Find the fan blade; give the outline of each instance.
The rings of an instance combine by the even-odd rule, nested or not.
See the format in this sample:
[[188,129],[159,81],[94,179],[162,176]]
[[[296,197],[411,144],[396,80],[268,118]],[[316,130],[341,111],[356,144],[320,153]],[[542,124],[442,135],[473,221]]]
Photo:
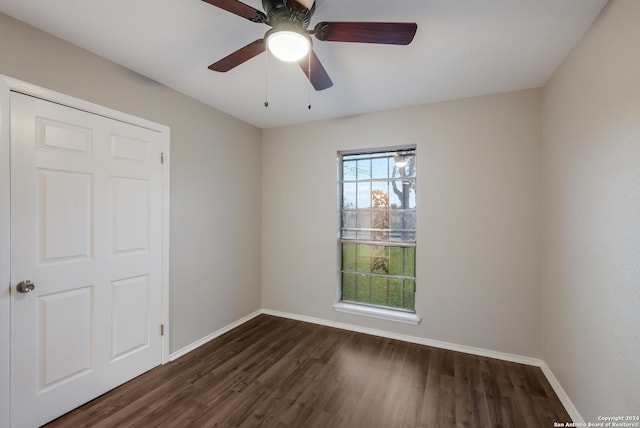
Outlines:
[[314,33],[317,39],[323,41],[353,42],[366,43],[408,45],[413,39],[417,30],[417,23],[394,23],[372,22],[320,22],[315,26]]
[[266,15],[262,12],[237,0],[202,0],[208,3],[244,18],[254,22],[262,23],[266,23]]
[[315,2],[315,0],[290,0],[290,2],[296,4],[300,6],[304,9],[311,10]]
[[326,89],[334,85],[333,84],[326,70],[313,50],[310,50],[310,58],[306,57],[298,62],[299,64],[305,74],[309,79],[314,88],[318,91]]
[[208,67],[211,70],[221,72],[226,72],[232,69],[254,57],[262,53],[266,50],[266,44],[263,39],[259,39],[241,48],[222,59],[213,64]]

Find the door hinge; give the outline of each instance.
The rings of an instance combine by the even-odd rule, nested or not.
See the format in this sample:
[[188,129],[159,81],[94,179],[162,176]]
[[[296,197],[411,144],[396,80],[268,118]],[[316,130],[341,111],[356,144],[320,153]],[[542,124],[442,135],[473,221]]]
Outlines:
[[164,152],[161,152],[160,161],[161,159],[161,164],[164,164]]
[[160,327],[160,335],[163,336],[164,336],[164,324],[161,324]]

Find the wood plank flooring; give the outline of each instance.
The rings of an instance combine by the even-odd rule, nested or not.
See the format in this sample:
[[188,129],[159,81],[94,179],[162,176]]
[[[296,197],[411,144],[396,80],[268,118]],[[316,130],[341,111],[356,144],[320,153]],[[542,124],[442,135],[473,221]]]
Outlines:
[[332,428],[413,427],[504,427],[552,428],[554,422],[568,422],[570,418],[539,368],[372,336],[265,315],[261,315],[175,361],[152,370],[50,423],[46,427],[272,427],[287,428],[328,427]]

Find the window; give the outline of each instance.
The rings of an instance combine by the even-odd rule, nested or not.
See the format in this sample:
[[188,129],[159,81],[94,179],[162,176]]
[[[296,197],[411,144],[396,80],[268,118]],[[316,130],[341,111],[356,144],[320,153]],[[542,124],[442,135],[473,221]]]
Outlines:
[[399,148],[380,151],[339,153],[340,188],[341,192],[339,252],[340,250],[340,302],[411,313],[415,313],[416,215],[416,148]]

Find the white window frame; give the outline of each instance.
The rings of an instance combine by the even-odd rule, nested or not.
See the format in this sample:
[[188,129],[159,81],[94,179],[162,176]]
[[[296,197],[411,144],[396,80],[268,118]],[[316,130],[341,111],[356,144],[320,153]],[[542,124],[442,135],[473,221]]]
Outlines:
[[[343,199],[344,181],[343,160],[345,156],[376,154],[411,151],[415,157],[417,153],[416,146],[397,146],[363,150],[339,151],[337,155],[338,185],[338,204],[337,255],[337,279],[336,302],[332,307],[338,312],[359,315],[414,325],[420,324],[421,319],[415,307],[415,294],[414,298],[414,312],[401,308],[396,308],[343,300],[342,280],[343,266],[342,248],[345,241],[355,243],[370,243],[370,241],[360,239],[344,239],[343,234]],[[381,240],[380,244],[389,244],[393,246],[410,246],[417,249],[417,239],[411,241],[397,241]],[[418,269],[414,260],[414,269]],[[414,270],[414,283],[416,274]],[[417,171],[415,180],[417,181]],[[417,295],[417,285],[415,291]]]

